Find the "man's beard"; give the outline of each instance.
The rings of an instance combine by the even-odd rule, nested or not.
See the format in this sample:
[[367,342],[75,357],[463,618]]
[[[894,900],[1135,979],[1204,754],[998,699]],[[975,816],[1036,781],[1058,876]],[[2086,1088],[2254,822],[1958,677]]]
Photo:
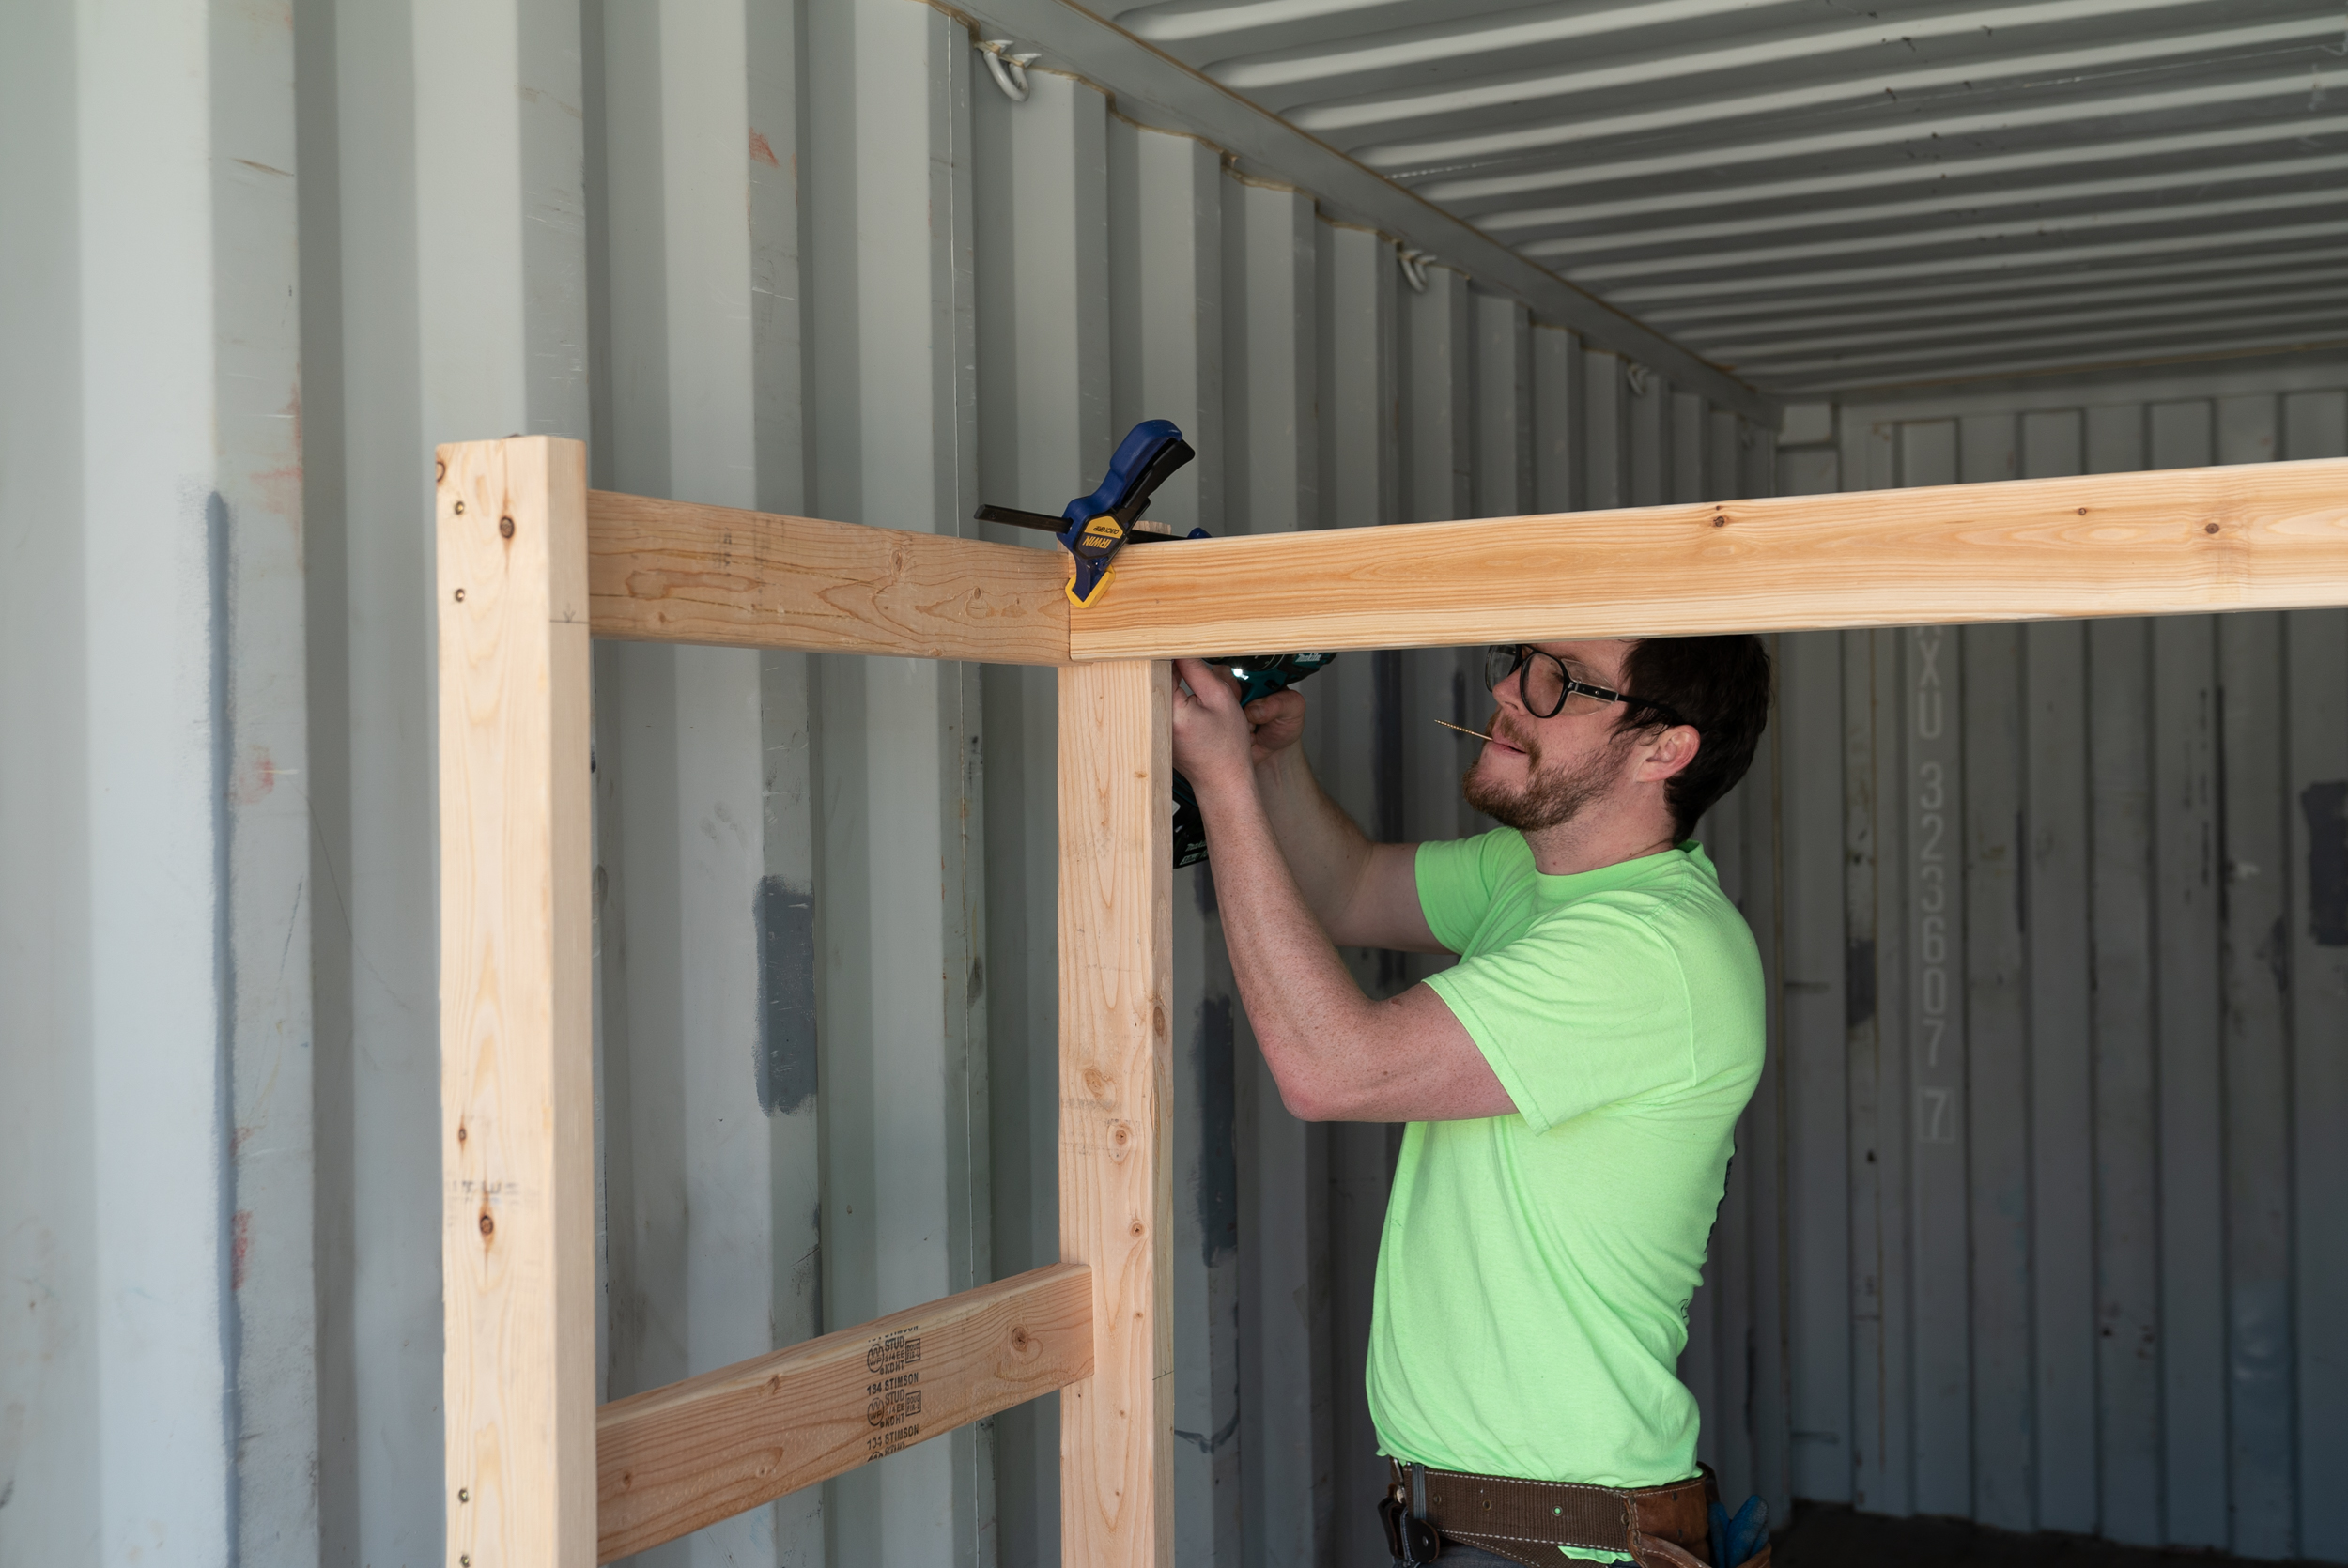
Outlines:
[[[1575,767],[1545,772],[1537,743],[1506,731],[1504,744],[1516,746],[1526,755],[1527,778],[1517,789],[1479,778],[1480,761],[1469,769],[1462,780],[1463,794],[1470,807],[1520,832],[1530,833],[1557,826],[1569,821],[1605,794],[1619,766],[1622,747],[1629,736],[1618,737]],[[1495,719],[1492,732],[1502,734]]]

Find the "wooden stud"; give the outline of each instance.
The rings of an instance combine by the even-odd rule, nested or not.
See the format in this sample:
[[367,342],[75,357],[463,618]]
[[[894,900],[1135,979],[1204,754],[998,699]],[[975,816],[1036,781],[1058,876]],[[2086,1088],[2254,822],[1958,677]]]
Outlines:
[[595,1293],[591,1021],[590,688],[584,446],[573,440],[519,438],[438,448],[437,529],[441,949],[440,962],[446,1557],[448,1568],[586,1568],[595,1561]]
[[1093,1266],[1094,1376],[1061,1391],[1062,1561],[1095,1568],[1160,1568],[1172,1562],[1171,1196],[1169,1007],[1171,999],[1170,668],[1163,663],[1124,662],[1062,669],[1059,676],[1060,1226],[1062,1259]]
[[1069,563],[1063,552],[596,491],[588,498],[589,592],[595,636],[614,638],[1042,665],[1066,663]]
[[1063,1262],[606,1405],[596,1417],[601,1562],[638,1552],[1056,1389],[1094,1370],[1091,1269]]
[[1286,649],[1393,648],[1572,637],[1661,635],[2155,614],[2348,603],[2348,459],[1736,500],[1709,504],[1169,542],[1120,556],[1118,581],[1101,603],[1071,616],[1071,656],[1078,662]]

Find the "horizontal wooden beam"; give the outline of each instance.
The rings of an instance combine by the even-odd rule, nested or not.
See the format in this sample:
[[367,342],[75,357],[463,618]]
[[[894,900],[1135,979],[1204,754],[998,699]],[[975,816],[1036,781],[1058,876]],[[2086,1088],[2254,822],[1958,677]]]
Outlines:
[[1071,616],[1071,656],[1078,662],[1211,653],[1412,647],[1588,637],[1704,634],[2348,605],[2348,458],[1475,520],[1170,542],[1125,553],[1104,601]]
[[597,491],[588,496],[589,596],[593,635],[600,638],[1041,665],[1067,663],[1068,561],[1063,552]]
[[597,1413],[598,1562],[638,1552],[1089,1376],[1094,1364],[1091,1270],[1084,1265],[1062,1262],[603,1406]]

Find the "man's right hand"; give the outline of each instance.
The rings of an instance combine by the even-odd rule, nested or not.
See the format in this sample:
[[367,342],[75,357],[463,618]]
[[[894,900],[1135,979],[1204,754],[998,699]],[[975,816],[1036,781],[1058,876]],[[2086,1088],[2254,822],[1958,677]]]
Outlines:
[[1302,693],[1291,687],[1258,699],[1243,711],[1252,726],[1251,756],[1254,762],[1261,764],[1281,750],[1293,746],[1302,736],[1306,702]]

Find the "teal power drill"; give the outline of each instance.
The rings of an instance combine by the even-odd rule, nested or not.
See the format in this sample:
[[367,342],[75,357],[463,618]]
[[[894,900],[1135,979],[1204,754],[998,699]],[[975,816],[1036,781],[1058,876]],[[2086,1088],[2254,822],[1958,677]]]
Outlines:
[[[1332,663],[1337,655],[1333,653],[1306,653],[1214,659],[1204,661],[1237,679],[1242,707],[1263,697],[1285,690]],[[1173,864],[1178,869],[1208,859],[1209,851],[1204,824],[1192,786],[1179,771],[1174,776]]]

